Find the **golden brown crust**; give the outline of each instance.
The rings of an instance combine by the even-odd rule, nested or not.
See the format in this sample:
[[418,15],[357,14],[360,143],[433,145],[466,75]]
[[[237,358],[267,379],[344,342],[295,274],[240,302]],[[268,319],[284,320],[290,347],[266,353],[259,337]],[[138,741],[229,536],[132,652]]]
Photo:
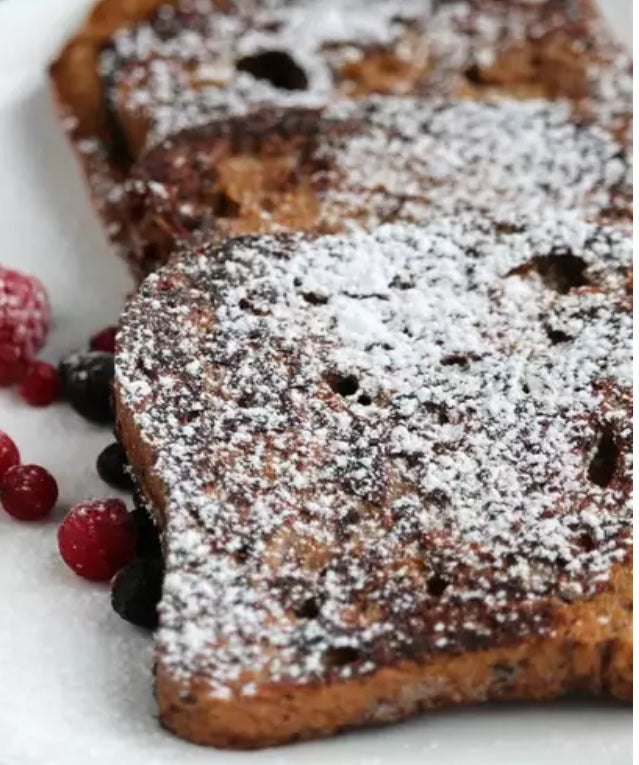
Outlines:
[[[199,743],[232,748],[258,748],[292,740],[328,735],[349,727],[390,722],[429,708],[494,700],[552,699],[575,691],[630,700],[632,687],[632,556],[623,549],[623,562],[613,567],[609,579],[596,586],[596,595],[579,597],[569,604],[555,595],[543,600],[543,620],[525,637],[514,635],[503,621],[486,644],[470,644],[460,648],[428,649],[413,661],[389,648],[388,659],[364,675],[341,679],[327,673],[319,682],[255,682],[255,693],[248,695],[232,680],[228,697],[220,697],[207,674],[194,672],[188,678],[178,672],[159,648],[156,666],[156,691],[162,724],[179,735]],[[119,433],[137,477],[161,527],[165,527],[170,483],[163,483],[157,466],[160,461],[133,418],[139,413],[118,381],[115,396]],[[125,342],[132,325],[126,322],[121,338],[120,357],[129,355],[125,364],[135,366],[139,357],[148,363],[146,381],[155,381],[158,371],[149,360],[162,357],[161,371],[169,378],[175,371],[152,340],[168,332],[161,319],[143,314],[138,329],[146,344],[138,357]],[[189,289],[201,296],[210,294],[210,284],[181,283],[176,261],[147,283],[160,285],[159,294],[172,294],[167,303],[184,307]],[[202,327],[206,326],[206,309],[200,301],[197,312]],[[616,501],[623,503],[624,491],[619,482]],[[613,396],[608,405],[616,408],[622,404]],[[618,448],[625,453],[628,444],[620,439]],[[271,238],[266,251],[277,253]],[[187,292],[179,294],[180,283]],[[512,606],[519,613],[517,599]]]
[[92,10],[78,31],[66,44],[56,59],[52,62],[49,71],[55,97],[63,115],[71,114],[78,120],[77,135],[81,137],[99,136],[107,139],[107,127],[105,123],[103,88],[98,69],[100,51],[118,29],[136,24],[147,18],[161,5],[177,4],[177,0],[101,0]]
[[54,101],[78,159],[86,177],[92,200],[113,245],[125,258],[131,245],[121,227],[122,203],[119,193],[120,185],[128,173],[110,157],[111,136],[98,66],[100,51],[118,29],[138,23],[148,17],[161,5],[175,4],[178,0],[101,0],[91,11],[74,36],[69,39],[49,68],[49,77]]
[[[160,655],[155,666],[155,688],[161,723],[175,734],[197,743],[227,748],[250,749],[271,746],[293,740],[330,735],[349,727],[390,722],[430,708],[497,700],[545,700],[580,691],[598,695],[610,695],[629,703],[632,698],[632,558],[616,568],[605,591],[589,600],[557,608],[554,618],[554,636],[495,649],[435,658],[425,665],[408,662],[378,670],[369,676],[314,687],[260,688],[256,696],[222,700],[211,695],[204,679],[195,677],[189,682],[179,682],[163,667]],[[153,453],[140,441],[130,410],[122,403],[117,386],[115,394],[119,436],[160,524],[164,525],[164,489],[151,470]]]
[[[628,614],[620,604],[632,595],[632,578],[629,568],[623,567],[615,571],[611,590],[586,603],[559,609],[556,616],[556,637],[529,641],[521,645],[436,659],[425,665],[406,662],[399,666],[383,668],[369,676],[315,688],[261,689],[255,697],[227,700],[213,699],[196,677],[191,683],[180,684],[159,665],[156,671],[156,692],[162,724],[175,733],[194,742],[228,748],[254,748],[274,745],[292,740],[329,735],[352,726],[391,722],[426,709],[487,701],[540,700],[553,699],[572,692],[584,691],[597,695],[611,694],[624,701],[631,701],[632,681],[627,660],[633,645],[626,634]],[[602,616],[611,620],[604,627],[599,620]]]
[[[458,28],[449,19],[443,26],[443,37],[452,32],[468,47],[468,54],[434,61],[422,54],[434,46],[421,39],[428,35],[429,23],[415,28],[407,24],[400,41],[412,51],[408,61],[400,52],[401,45],[386,47],[361,43],[360,59],[331,63],[334,93],[360,98],[374,93],[483,99],[495,96],[569,98],[576,112],[613,132],[624,143],[631,104],[609,94],[626,76],[623,62],[618,77],[615,60],[618,50],[605,33],[590,0],[580,0],[569,8],[554,0],[532,6],[512,2],[513,12],[525,14],[515,25],[528,24],[530,35],[522,39],[508,40],[510,7],[491,0],[468,0],[469,16]],[[146,263],[144,232],[122,222],[135,216],[134,202],[123,197],[122,183],[129,177],[129,163],[140,156],[150,132],[157,128],[151,86],[144,85],[148,63],[144,58],[115,57],[116,84],[98,71],[102,50],[110,45],[115,32],[150,19],[161,5],[180,5],[179,0],[164,4],[161,0],[101,0],[51,66],[50,73],[55,97],[89,182],[94,201],[110,237],[139,277],[167,258],[169,252],[151,253]],[[253,216],[236,230],[244,233],[278,229],[280,222]],[[496,40],[484,39],[477,18],[485,12],[501,31]],[[201,85],[195,78],[187,104],[202,116],[208,114],[210,104],[198,102]],[[593,84],[597,77],[585,77],[592,67],[613,84],[601,88],[601,94]],[[478,63],[480,52],[493,55],[490,62]],[[177,56],[177,67],[189,68],[192,63]],[[179,32],[183,17],[178,16],[172,33]],[[226,107],[210,116],[224,117]],[[138,106],[150,96],[152,106]],[[135,90],[141,90],[142,99],[135,99]]]
[[[422,221],[467,207],[495,214],[523,213],[526,207],[570,207],[595,220],[622,222],[631,218],[630,160],[624,149],[600,131],[567,117],[560,107],[545,102],[492,104],[461,102],[434,105],[419,99],[377,98],[320,109],[264,109],[246,118],[222,120],[174,135],[143,155],[132,171],[123,221],[130,235],[132,260],[143,275],[163,264],[179,240],[196,233],[218,238],[277,231],[337,232],[343,229],[346,221],[366,229],[383,222]],[[571,183],[577,173],[582,177],[581,191]],[[493,146],[500,145],[500,155],[494,156]]]

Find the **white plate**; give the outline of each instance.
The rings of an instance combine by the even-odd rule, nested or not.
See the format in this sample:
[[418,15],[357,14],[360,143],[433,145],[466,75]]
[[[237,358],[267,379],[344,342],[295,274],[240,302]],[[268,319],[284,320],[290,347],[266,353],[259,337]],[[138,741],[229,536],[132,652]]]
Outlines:
[[[107,588],[85,583],[67,571],[58,558],[54,533],[66,506],[87,496],[104,494],[105,488],[94,473],[94,459],[101,447],[111,440],[108,430],[91,427],[62,405],[42,411],[22,406],[14,393],[0,393],[0,427],[16,437],[25,460],[47,465],[61,483],[61,505],[54,518],[40,525],[18,524],[0,512],[0,761],[7,765],[158,765],[297,764],[389,765],[427,763],[434,765],[583,765],[624,765],[631,761],[631,711],[618,705],[569,702],[550,705],[515,705],[436,713],[391,728],[351,734],[330,740],[253,754],[229,753],[199,748],[172,737],[157,725],[151,691],[151,646],[149,637],[121,621],[110,609]],[[109,252],[89,205],[76,167],[54,118],[43,75],[45,63],[85,9],[87,0],[0,0],[0,262],[38,274],[46,284],[54,304],[55,326],[44,356],[56,360],[66,351],[82,346],[91,332],[114,321],[129,283],[124,269]],[[606,1],[606,10],[628,36],[632,0]]]

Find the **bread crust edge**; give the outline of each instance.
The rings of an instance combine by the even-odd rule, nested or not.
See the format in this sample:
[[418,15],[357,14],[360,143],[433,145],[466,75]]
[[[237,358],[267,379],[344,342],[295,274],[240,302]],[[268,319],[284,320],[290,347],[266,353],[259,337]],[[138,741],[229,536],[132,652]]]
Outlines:
[[[181,680],[166,666],[158,649],[155,659],[155,691],[161,724],[178,736],[199,744],[232,749],[256,749],[293,741],[326,736],[351,727],[388,723],[411,716],[425,709],[498,700],[550,700],[572,693],[606,696],[629,702],[632,697],[632,556],[630,549],[627,558],[613,569],[609,580],[594,597],[556,606],[550,636],[532,638],[504,646],[454,655],[444,653],[428,657],[426,662],[403,661],[348,680],[328,680],[312,685],[297,686],[283,683],[259,686],[253,696],[234,694],[229,698],[216,697],[202,675]],[[161,529],[166,519],[165,488],[153,471],[153,452],[140,438],[134,420],[134,413],[126,407],[116,381],[115,402],[119,436],[144,494],[148,497]]]

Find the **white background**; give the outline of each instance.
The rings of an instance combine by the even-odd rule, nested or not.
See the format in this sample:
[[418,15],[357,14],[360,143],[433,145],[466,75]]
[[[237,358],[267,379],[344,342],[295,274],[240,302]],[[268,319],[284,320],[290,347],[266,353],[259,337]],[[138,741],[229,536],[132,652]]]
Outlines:
[[[153,717],[150,637],[115,617],[108,603],[108,588],[83,582],[66,570],[58,558],[54,531],[69,505],[85,497],[108,493],[94,472],[95,456],[111,439],[108,430],[90,426],[62,404],[46,410],[31,410],[11,392],[0,392],[0,427],[14,436],[26,461],[44,464],[57,477],[61,490],[60,506],[51,520],[38,525],[18,524],[0,512],[0,761],[4,765],[229,765],[295,765],[300,762],[363,765],[431,764],[439,765],[625,765],[631,761],[631,710],[611,703],[567,702],[550,705],[517,705],[439,712],[387,729],[351,734],[330,740],[253,754],[227,753],[198,748],[162,732]],[[124,268],[109,252],[89,205],[77,170],[54,117],[43,77],[45,63],[85,9],[86,0],[0,0],[0,262],[33,272],[43,280],[53,301],[55,324],[44,357],[56,362],[64,353],[84,345],[89,334],[115,320],[129,284]],[[605,9],[626,39],[630,39],[631,0],[605,1]]]

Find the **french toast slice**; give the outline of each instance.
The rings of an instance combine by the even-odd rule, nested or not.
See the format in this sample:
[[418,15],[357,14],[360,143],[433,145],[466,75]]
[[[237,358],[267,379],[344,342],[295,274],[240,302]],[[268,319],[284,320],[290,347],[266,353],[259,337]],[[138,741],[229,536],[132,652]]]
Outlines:
[[347,727],[390,722],[430,707],[502,699],[548,699],[576,690],[630,699],[632,684],[631,464],[632,460],[632,239],[622,228],[589,223],[568,215],[505,222],[465,213],[421,226],[392,224],[369,233],[263,235],[189,246],[144,282],[123,313],[117,342],[115,396],[119,432],[137,479],[163,530],[166,571],[156,643],[155,686],[162,724],[187,740],[221,747],[254,748],[333,733]]
[[523,2],[495,0],[465,0],[429,3],[424,0],[336,0],[328,4],[305,0],[176,0],[102,0],[50,67],[53,91],[66,128],[80,157],[96,204],[112,240],[127,257],[131,248],[121,221],[122,182],[128,177],[131,164],[161,140],[185,129],[242,116],[249,122],[252,112],[266,107],[288,108],[318,106],[339,97],[363,97],[374,93],[443,97],[491,98],[496,95],[525,98],[536,97],[567,99],[576,113],[615,135],[623,143],[628,143],[632,85],[630,57],[612,38],[590,0]]
[[220,237],[279,231],[334,232],[357,225],[367,229],[389,221],[423,222],[468,208],[501,215],[541,213],[545,208],[576,210],[591,219],[630,223],[632,219],[632,163],[629,151],[601,128],[572,117],[566,105],[541,100],[449,101],[388,97],[338,103],[320,110],[274,109],[257,111],[250,117],[214,122],[172,136],[141,156],[124,187],[121,220],[130,243],[130,261],[137,275],[145,275],[166,261],[180,240],[199,233]]

